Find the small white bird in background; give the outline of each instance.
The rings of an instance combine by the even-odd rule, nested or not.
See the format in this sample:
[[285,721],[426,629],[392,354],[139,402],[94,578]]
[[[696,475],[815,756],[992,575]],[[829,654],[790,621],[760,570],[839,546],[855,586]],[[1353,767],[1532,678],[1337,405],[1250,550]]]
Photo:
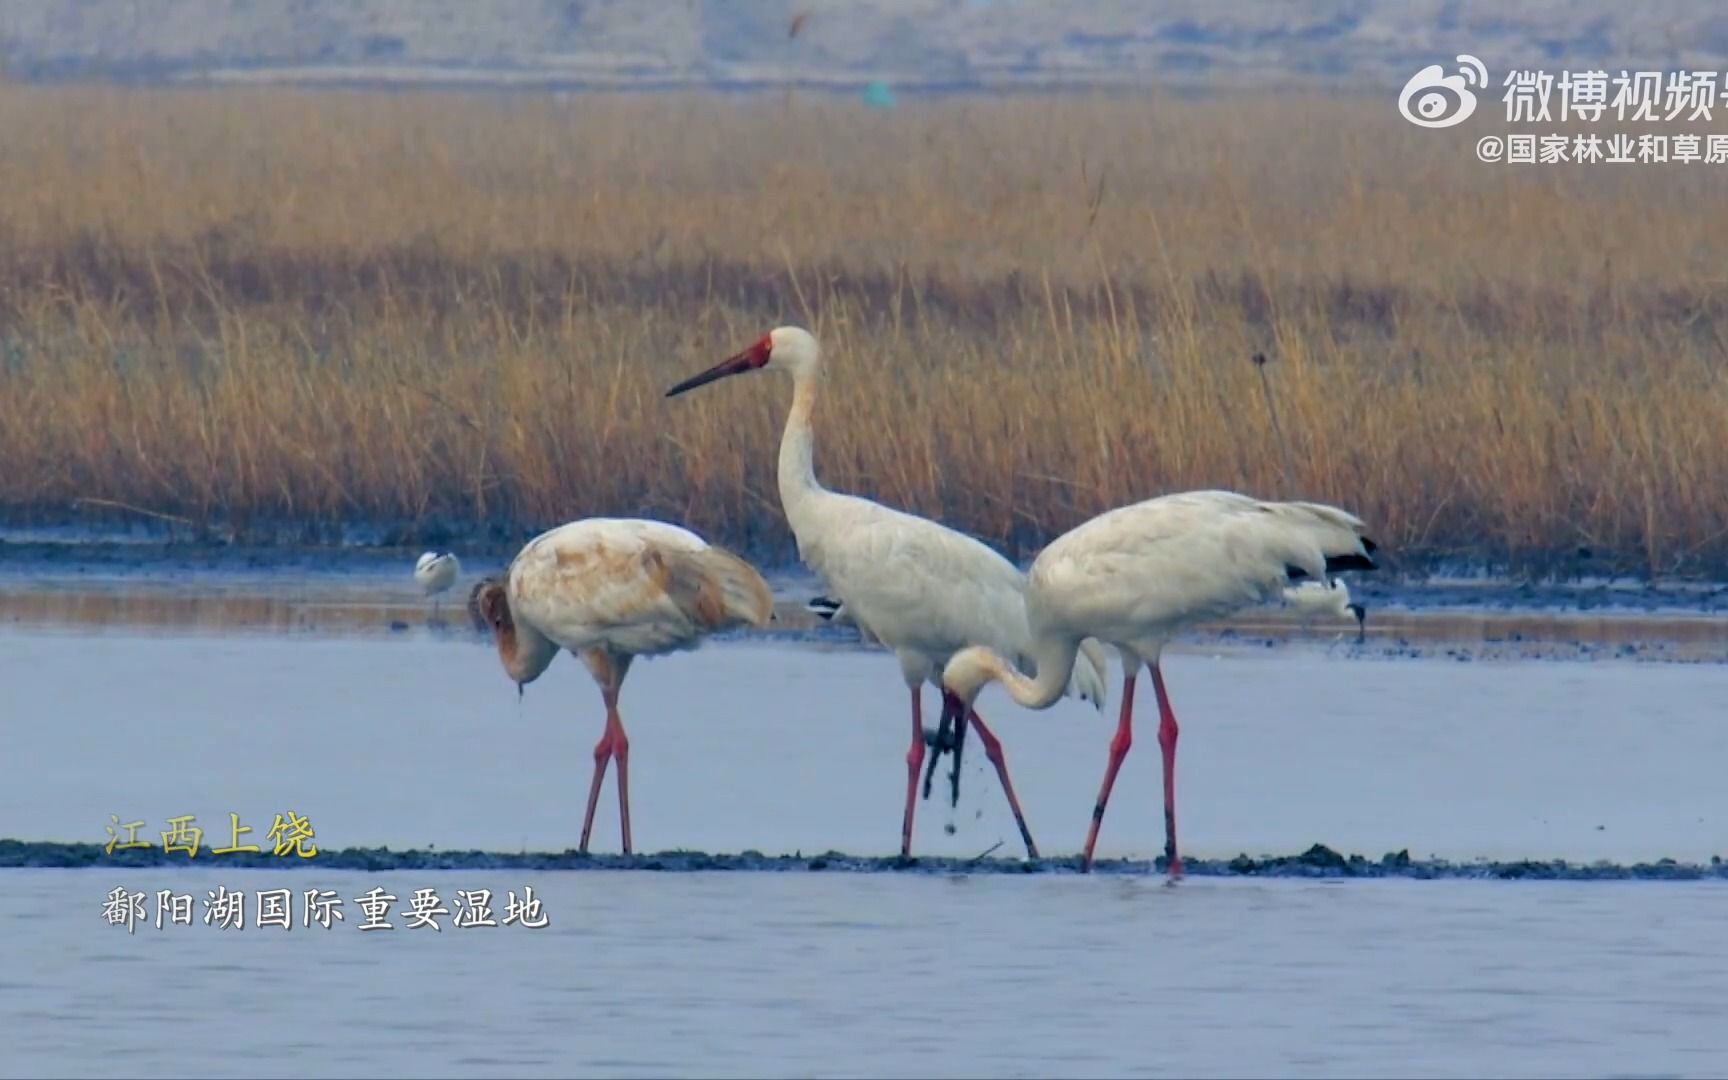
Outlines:
[[615,761],[623,853],[632,852],[628,790],[629,743],[617,708],[621,687],[634,659],[696,649],[708,635],[741,627],[765,627],[772,619],[771,589],[752,566],[682,527],[654,520],[591,518],[562,525],[531,540],[514,559],[501,580],[487,577],[474,585],[468,606],[477,628],[491,631],[503,669],[519,689],[540,676],[562,648],[581,658],[598,685],[606,711],[606,727],[594,751],[594,768],[578,850],[585,854],[606,768]]
[[440,553],[428,551],[420,556],[415,566],[414,577],[426,595],[434,598],[434,611],[439,610],[440,595],[454,585],[460,573],[460,565],[457,556],[450,552]]
[[1354,618],[1358,626],[1357,644],[1365,643],[1365,606],[1358,602],[1352,602],[1347,587],[1342,579],[1334,578],[1329,583],[1317,579],[1304,581],[1297,585],[1284,588],[1282,594],[1283,602],[1295,609],[1304,627],[1320,616],[1329,616],[1339,619]]

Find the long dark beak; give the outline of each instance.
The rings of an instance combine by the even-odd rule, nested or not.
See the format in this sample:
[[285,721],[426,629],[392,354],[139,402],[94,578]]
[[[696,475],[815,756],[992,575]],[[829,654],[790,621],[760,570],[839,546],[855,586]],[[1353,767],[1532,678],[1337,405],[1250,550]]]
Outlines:
[[936,731],[932,734],[927,732],[927,742],[931,749],[923,785],[922,797],[928,800],[934,775],[943,753],[956,749],[955,733],[958,729],[958,722],[964,717],[965,707],[956,696],[945,691],[943,695],[943,708]]
[[953,694],[945,692],[944,713],[952,712],[954,716],[951,779],[951,806],[958,807],[961,762],[967,730],[970,709]]
[[941,716],[941,725],[952,730],[957,727],[967,711],[967,707],[958,695],[945,689],[943,695],[943,710]]
[[721,362],[713,367],[679,383],[666,392],[666,397],[672,397],[726,377],[750,371],[759,366],[757,358],[758,350],[753,347],[737,354]]

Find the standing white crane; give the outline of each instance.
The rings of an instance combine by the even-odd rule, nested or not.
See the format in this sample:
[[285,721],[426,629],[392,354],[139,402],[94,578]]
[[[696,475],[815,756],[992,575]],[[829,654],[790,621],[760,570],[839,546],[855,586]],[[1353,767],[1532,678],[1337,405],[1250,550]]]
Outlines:
[[[918,776],[926,745],[920,704],[923,683],[939,686],[939,672],[952,654],[970,645],[987,645],[1030,666],[1024,576],[1010,561],[980,541],[927,520],[860,497],[825,490],[814,475],[812,417],[822,373],[818,341],[803,328],[782,325],[742,351],[667,391],[668,398],[725,377],[765,368],[789,374],[795,387],[778,454],[778,489],[801,558],[853,620],[895,653],[911,697],[912,739],[906,758],[908,777],[902,831],[902,857],[909,856]],[[1030,857],[1038,852],[1013,790],[999,741],[977,713],[964,709],[955,717],[945,708],[929,770],[932,775],[943,751],[953,751],[953,801],[957,806],[961,753],[968,724],[975,727],[998,776]],[[1081,661],[1063,668],[1061,690],[1104,707],[1108,656],[1095,641],[1081,644]]]
[[1178,727],[1165,690],[1159,659],[1166,644],[1187,626],[1228,616],[1243,607],[1275,599],[1288,584],[1345,570],[1374,570],[1375,543],[1363,535],[1361,520],[1335,507],[1305,502],[1266,502],[1228,491],[1198,491],[1163,496],[1109,511],[1072,529],[1048,545],[1030,566],[1027,598],[1037,677],[1027,677],[999,653],[981,647],[959,651],[947,664],[942,678],[953,711],[969,707],[986,683],[997,680],[1017,703],[1036,710],[1049,707],[1060,694],[1082,638],[1093,637],[1114,646],[1124,661],[1121,714],[1083,853],[1083,868],[1089,869],[1105,806],[1119,768],[1132,742],[1131,719],[1135,679],[1141,664],[1148,665],[1160,712],[1159,744],[1162,748],[1167,871],[1173,879],[1182,875],[1176,839],[1174,772]]
[[617,708],[620,688],[634,658],[695,649],[708,634],[744,626],[765,627],[772,614],[772,594],[762,578],[749,564],[683,528],[652,520],[593,518],[562,525],[530,540],[511,562],[502,583],[492,577],[475,584],[468,606],[477,626],[492,632],[503,668],[519,689],[542,673],[562,647],[581,658],[599,686],[607,712],[605,732],[594,749],[595,765],[579,847],[585,854],[607,763],[615,757],[623,853],[631,854],[627,769],[629,745]]
[[454,585],[460,572],[459,560],[453,552],[442,553],[426,551],[417,560],[414,570],[415,581],[420,585],[424,594],[434,598],[434,610],[437,611],[441,600],[440,595]]
[[1366,605],[1352,601],[1347,586],[1340,577],[1329,580],[1309,579],[1282,589],[1282,597],[1285,603],[1294,609],[1304,626],[1323,615],[1339,619],[1353,618],[1358,626],[1357,644],[1365,642]]

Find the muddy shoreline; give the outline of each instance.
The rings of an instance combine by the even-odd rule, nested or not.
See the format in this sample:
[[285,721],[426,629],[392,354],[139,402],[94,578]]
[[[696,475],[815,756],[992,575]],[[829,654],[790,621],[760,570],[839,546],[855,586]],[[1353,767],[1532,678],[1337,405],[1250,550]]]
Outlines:
[[[410,573],[419,548],[355,547],[251,547],[100,540],[7,540],[0,533],[0,627],[88,631],[103,628],[153,632],[287,633],[314,637],[481,638],[464,612],[467,592],[479,578],[501,572],[515,548],[457,549],[463,561],[458,585],[435,604],[422,595]],[[1365,637],[1357,641],[1355,627],[1321,621],[1304,624],[1293,610],[1274,602],[1186,632],[1178,645],[1210,651],[1321,649],[1334,658],[1358,661],[1615,661],[1641,663],[1728,664],[1728,583],[1615,579],[1524,581],[1461,573],[1450,577],[1347,574],[1353,598],[1369,609]],[[722,635],[828,648],[881,648],[849,626],[835,627],[805,607],[824,588],[804,567],[784,561],[756,561],[775,596],[774,620],[766,629]]]
[[[182,581],[187,577],[276,579],[285,584],[305,580],[402,584],[415,557],[428,546],[340,545],[236,545],[178,542],[149,539],[9,537],[0,531],[0,580],[29,581],[120,579],[141,584]],[[1520,579],[1462,568],[1446,573],[1378,573],[1349,575],[1353,595],[1384,611],[1573,612],[1728,615],[1728,580],[1580,576]],[[787,552],[771,552],[750,556],[777,592],[818,594],[821,584]],[[497,542],[457,546],[466,579],[500,570],[520,545]]]
[[[983,856],[974,858],[859,856],[831,851],[813,854],[769,855],[749,850],[735,854],[677,850],[635,855],[528,852],[393,850],[387,847],[322,851],[312,860],[240,853],[198,860],[152,848],[104,853],[103,845],[0,839],[0,868],[123,868],[164,867],[258,869],[313,868],[324,870],[521,870],[544,871],[630,870],[678,873],[713,871],[1032,875],[1081,873],[1078,855],[1032,860]],[[1714,856],[1708,864],[1687,864],[1670,859],[1624,864],[1534,860],[1467,862],[1413,859],[1406,849],[1371,859],[1359,854],[1344,855],[1320,843],[1299,854],[1253,857],[1242,853],[1230,859],[1184,859],[1184,873],[1196,877],[1354,878],[1549,880],[1728,880],[1728,863]],[[1099,859],[1091,873],[1128,876],[1163,873],[1165,860]]]

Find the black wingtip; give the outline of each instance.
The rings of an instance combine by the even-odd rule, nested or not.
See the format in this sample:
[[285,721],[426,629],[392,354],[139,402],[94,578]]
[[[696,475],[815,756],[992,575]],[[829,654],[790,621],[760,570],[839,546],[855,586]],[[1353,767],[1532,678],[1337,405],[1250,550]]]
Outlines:
[[806,603],[806,609],[822,618],[831,620],[836,614],[842,605],[840,601],[826,596],[814,597]]
[[1370,571],[1378,569],[1377,564],[1372,558],[1364,555],[1352,553],[1344,556],[1328,556],[1324,565],[1328,575],[1346,571]]

